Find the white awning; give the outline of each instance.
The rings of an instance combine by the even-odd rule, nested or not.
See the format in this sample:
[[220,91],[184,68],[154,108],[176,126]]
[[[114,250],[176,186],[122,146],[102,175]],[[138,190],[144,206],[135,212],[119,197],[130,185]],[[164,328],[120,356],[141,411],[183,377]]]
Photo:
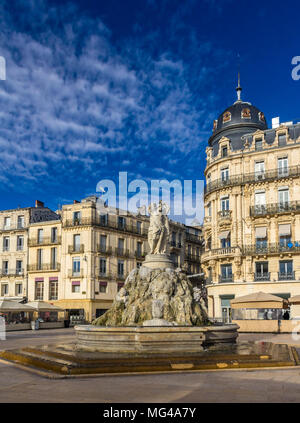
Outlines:
[[281,224],[283,225],[279,225],[279,236],[286,236],[291,235],[291,225],[289,224]]
[[219,238],[220,239],[227,239],[229,237],[230,231],[224,231],[220,233]]
[[266,238],[267,234],[267,227],[256,227],[255,230],[255,234],[256,238]]

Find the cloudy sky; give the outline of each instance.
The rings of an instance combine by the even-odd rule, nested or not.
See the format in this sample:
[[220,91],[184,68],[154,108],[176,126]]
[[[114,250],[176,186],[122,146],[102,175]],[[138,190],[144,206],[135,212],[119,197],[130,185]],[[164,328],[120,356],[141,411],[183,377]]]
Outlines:
[[48,1],[44,0],[2,0],[0,6],[0,55],[6,59],[6,81],[0,81],[0,203],[1,209],[30,206],[38,198],[54,209],[60,204],[84,197],[95,192],[98,181],[105,178],[116,180],[120,171],[127,172],[129,181],[135,178],[152,179],[202,179],[205,165],[205,150],[214,119],[235,100],[238,54],[240,58],[241,76],[243,89],[242,98],[251,102],[264,111],[269,122],[273,116],[280,116],[282,120],[300,120],[300,82],[291,79],[292,57],[300,56],[298,19],[300,8],[296,2],[288,1],[280,5],[274,2],[217,0],[109,0]]

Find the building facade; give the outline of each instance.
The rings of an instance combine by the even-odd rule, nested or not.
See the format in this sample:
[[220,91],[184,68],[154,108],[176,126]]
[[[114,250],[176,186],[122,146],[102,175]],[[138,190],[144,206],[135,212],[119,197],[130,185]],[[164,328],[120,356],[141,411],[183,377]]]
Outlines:
[[213,132],[206,149],[207,161],[205,172],[206,185],[205,192],[205,215],[203,229],[205,248],[201,258],[207,288],[209,316],[230,321],[230,299],[259,291],[273,294],[286,298],[300,293],[300,124],[287,123],[269,128],[263,113],[254,106],[240,99],[241,88],[237,87],[238,97],[236,102],[224,111],[214,123]]
[[[104,313],[110,307],[117,292],[124,284],[126,278],[131,270],[142,265],[148,250],[147,236],[150,217],[133,213],[121,214],[118,209],[109,210],[107,214],[99,214],[97,208],[97,198],[92,196],[68,205],[63,205],[61,210],[54,212],[47,208],[39,201],[34,208],[0,211],[0,222],[3,247],[2,251],[1,296],[26,298],[30,301],[41,300],[50,302],[68,311],[69,315],[89,322]],[[199,274],[202,242],[202,228],[190,227],[170,220],[170,254],[175,266],[186,267],[189,274]],[[195,284],[199,283],[199,278],[190,279]]]

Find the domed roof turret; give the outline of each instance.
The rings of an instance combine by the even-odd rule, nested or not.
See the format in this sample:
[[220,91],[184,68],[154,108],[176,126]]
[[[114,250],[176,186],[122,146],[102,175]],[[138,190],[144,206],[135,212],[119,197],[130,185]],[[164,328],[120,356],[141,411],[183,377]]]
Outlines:
[[[233,141],[232,146],[233,149],[238,149],[242,148],[241,136],[247,133],[255,132],[257,130],[263,130],[267,129],[267,123],[264,114],[258,108],[247,102],[241,100],[241,89],[239,82],[236,89],[237,93],[237,101],[225,110],[214,122],[213,129],[213,133],[209,140],[209,145],[213,147],[218,140],[224,136],[227,137]],[[239,138],[241,142],[237,142]]]

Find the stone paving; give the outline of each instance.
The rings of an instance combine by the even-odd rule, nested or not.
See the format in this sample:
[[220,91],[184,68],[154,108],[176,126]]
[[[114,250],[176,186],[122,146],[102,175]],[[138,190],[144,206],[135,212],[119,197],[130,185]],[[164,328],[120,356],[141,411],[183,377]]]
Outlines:
[[[145,402],[150,403],[163,402],[167,403],[176,402],[300,402],[300,368],[276,369],[234,370],[205,372],[128,376],[113,376],[86,378],[64,379],[47,379],[27,372],[17,368],[12,365],[0,362],[0,402],[111,402]],[[47,330],[36,332],[27,332],[8,334],[8,340],[0,343],[0,349],[7,348],[14,348],[21,345],[37,345],[43,343],[71,342],[74,338],[72,329],[62,329],[58,330]],[[275,342],[281,342],[300,345],[300,341],[291,340],[291,335],[241,334],[240,339],[263,340]]]

